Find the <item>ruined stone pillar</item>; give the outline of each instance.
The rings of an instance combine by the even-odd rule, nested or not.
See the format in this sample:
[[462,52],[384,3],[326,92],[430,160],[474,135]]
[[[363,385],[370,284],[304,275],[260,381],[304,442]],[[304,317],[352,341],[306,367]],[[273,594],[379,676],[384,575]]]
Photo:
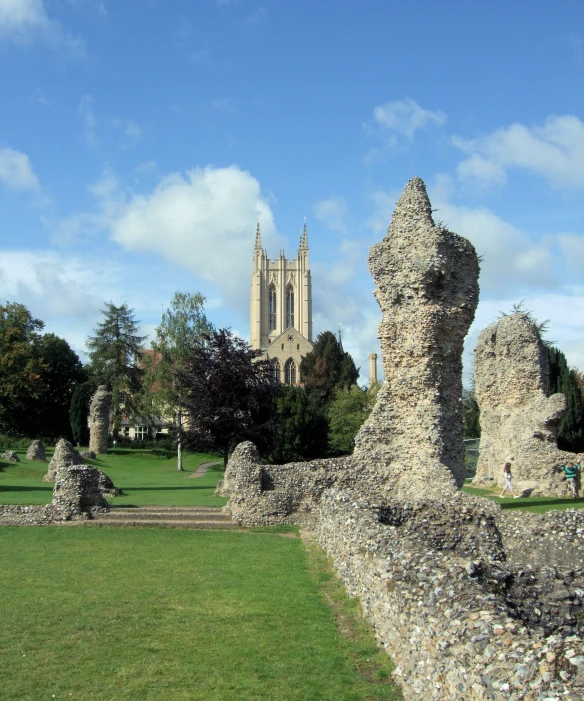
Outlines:
[[370,387],[374,385],[378,381],[377,374],[377,354],[372,352],[369,356],[369,361]]
[[108,439],[110,416],[112,408],[112,393],[108,392],[105,386],[102,385],[98,387],[92,399],[90,406],[89,422],[90,432],[90,442],[89,449],[93,451],[97,454],[103,453],[107,453],[108,447]]
[[385,381],[371,415],[357,436],[353,462],[361,466],[367,483],[377,480],[381,491],[395,498],[415,498],[449,496],[462,486],[465,476],[461,398],[463,341],[472,322],[478,301],[478,259],[474,248],[469,241],[433,223],[431,205],[422,179],[410,179],[397,205],[386,237],[370,249],[369,266],[375,282],[375,295],[383,314],[379,328]]
[[576,459],[575,455],[557,449],[558,425],[565,411],[566,398],[560,393],[547,397],[546,391],[549,369],[548,352],[533,321],[523,312],[506,316],[482,331],[475,350],[474,376],[476,397],[480,412],[481,435],[479,459],[474,484],[482,483],[503,485],[502,461],[511,460],[514,491],[530,490],[532,494],[567,496],[569,491],[560,469],[567,461]]

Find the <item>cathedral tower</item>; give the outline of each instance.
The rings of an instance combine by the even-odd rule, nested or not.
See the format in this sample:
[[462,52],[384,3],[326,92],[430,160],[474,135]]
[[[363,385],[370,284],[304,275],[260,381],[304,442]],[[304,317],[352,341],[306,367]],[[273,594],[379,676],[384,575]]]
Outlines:
[[301,383],[300,370],[301,359],[312,350],[312,298],[307,229],[305,224],[301,236],[297,257],[292,260],[287,260],[282,249],[278,258],[270,261],[266,251],[262,249],[260,227],[258,223],[254,251],[254,263],[250,299],[250,344],[252,348],[262,350],[273,361],[275,374],[282,383],[297,384]]

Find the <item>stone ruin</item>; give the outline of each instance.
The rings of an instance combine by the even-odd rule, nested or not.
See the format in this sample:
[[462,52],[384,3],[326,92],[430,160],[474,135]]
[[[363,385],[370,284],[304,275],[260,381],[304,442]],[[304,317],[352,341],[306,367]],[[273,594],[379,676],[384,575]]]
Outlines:
[[0,455],[2,459],[10,462],[14,462],[16,463],[20,462],[20,460],[16,452],[14,451],[7,451]]
[[105,498],[100,485],[100,476],[104,474],[92,466],[75,464],[68,467],[57,468],[52,500],[47,506],[0,505],[0,525],[47,525],[66,521],[91,519],[101,513],[109,512],[109,505]]
[[462,486],[465,476],[461,399],[462,389],[462,352],[464,339],[473,320],[478,300],[478,260],[474,247],[465,239],[439,226],[434,225],[431,206],[423,181],[415,177],[407,185],[397,204],[386,238],[370,249],[369,266],[375,282],[375,295],[383,314],[379,329],[385,380],[372,413],[355,439],[354,461],[364,465],[374,482],[374,490],[381,489],[393,498],[417,498],[422,495],[449,496]]
[[[44,481],[55,482],[57,478],[58,473],[76,466],[90,467],[85,464],[83,459],[84,455],[73,448],[72,444],[65,439],[61,439],[57,444],[53,457],[49,465],[47,474],[43,478]],[[123,491],[115,486],[112,480],[107,475],[97,468],[91,467],[97,477],[100,493],[107,496],[119,496],[123,494]],[[86,453],[92,452],[90,451],[83,451]]]
[[48,468],[48,472],[44,475],[43,480],[49,482],[54,482],[56,474],[59,469],[67,468],[76,465],[84,464],[83,459],[77,450],[73,447],[71,443],[65,439],[60,439],[56,446],[53,457],[50,462]]
[[98,513],[104,513],[109,511],[109,505],[102,492],[100,485],[100,471],[95,467],[84,465],[75,465],[68,468],[60,469],[56,472],[52,504],[59,511],[66,513],[69,519],[74,518],[91,518]]
[[41,440],[33,440],[27,450],[26,457],[28,460],[40,462],[46,462],[46,456],[44,444]]
[[525,313],[519,312],[502,318],[482,331],[475,352],[474,375],[476,399],[480,410],[481,436],[479,461],[473,483],[479,486],[496,483],[503,487],[502,463],[511,460],[514,489],[519,492],[528,490],[533,495],[569,496],[570,492],[560,469],[567,461],[577,459],[574,454],[560,450],[557,446],[558,426],[565,412],[566,400],[563,394],[545,395],[549,373],[548,352],[535,325]]
[[242,525],[296,523],[314,531],[321,547],[329,554],[349,593],[358,596],[379,640],[393,658],[405,698],[426,701],[541,701],[560,698],[581,701],[584,697],[584,512],[571,510],[515,516],[493,502],[459,492],[464,479],[461,406],[461,357],[463,340],[473,318],[478,296],[478,262],[471,243],[434,224],[423,181],[410,180],[398,203],[386,238],[370,251],[370,264],[383,317],[379,328],[386,379],[370,417],[358,435],[352,457],[282,465],[262,465],[253,443],[240,444],[231,456],[220,491],[231,496],[225,509]]
[[105,386],[99,385],[90,403],[89,421],[90,435],[90,442],[89,449],[97,454],[105,454],[108,450],[108,441],[110,417],[112,409],[112,395]]

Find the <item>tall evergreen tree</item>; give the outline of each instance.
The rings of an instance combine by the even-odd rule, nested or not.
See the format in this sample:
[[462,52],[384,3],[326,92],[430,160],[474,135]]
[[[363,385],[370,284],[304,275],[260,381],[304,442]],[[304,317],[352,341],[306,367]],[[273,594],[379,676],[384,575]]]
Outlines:
[[88,446],[90,437],[88,423],[90,401],[96,389],[95,381],[88,381],[77,385],[72,395],[69,415],[72,435],[75,443],[80,446]]
[[462,410],[464,430],[464,439],[479,438],[481,434],[480,423],[480,411],[474,390],[469,390],[463,389],[462,396]]
[[304,357],[301,364],[301,375],[304,381],[307,392],[317,394],[323,403],[329,403],[335,389],[348,389],[357,382],[359,373],[350,354],[344,351],[342,344],[331,331],[326,331],[318,335],[311,352]]
[[558,445],[561,449],[573,452],[579,452],[584,451],[584,400],[580,387],[580,379],[577,372],[569,369],[566,358],[562,351],[554,347],[549,347],[549,372],[548,395],[558,392],[564,393],[566,400],[566,411],[560,423],[558,433]]
[[156,328],[156,338],[152,345],[153,353],[144,356],[145,377],[144,382],[144,389],[151,399],[151,411],[160,416],[172,416],[176,428],[177,450],[177,470],[182,471],[184,392],[181,372],[186,370],[189,359],[197,344],[202,341],[203,335],[211,333],[213,326],[207,319],[204,313],[205,297],[199,293],[190,293],[176,292],[168,309],[163,313],[160,325]]
[[112,392],[113,406],[113,434],[116,439],[118,435],[123,411],[126,415],[132,415],[134,408],[133,396],[140,391],[143,372],[139,361],[143,350],[143,342],[147,336],[138,336],[139,322],[134,319],[133,311],[125,303],[118,307],[110,302],[101,310],[105,319],[98,324],[93,336],[88,337],[86,344],[90,361],[91,372],[98,384],[103,384]]

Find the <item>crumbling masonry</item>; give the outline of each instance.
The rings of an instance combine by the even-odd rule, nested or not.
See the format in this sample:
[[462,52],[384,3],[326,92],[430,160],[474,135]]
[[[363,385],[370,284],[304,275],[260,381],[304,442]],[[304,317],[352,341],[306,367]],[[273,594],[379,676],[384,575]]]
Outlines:
[[358,596],[379,640],[395,660],[406,700],[426,701],[539,701],[559,697],[573,701],[584,699],[584,644],[582,639],[584,588],[583,551],[584,515],[576,510],[509,517],[497,504],[458,492],[464,478],[461,408],[461,346],[474,314],[478,293],[478,262],[471,243],[435,224],[423,182],[417,178],[409,182],[399,201],[386,238],[371,250],[370,264],[383,317],[379,328],[386,379],[373,412],[357,437],[353,457],[276,466],[262,465],[253,443],[240,444],[229,461],[222,490],[231,496],[226,509],[243,525],[298,523],[313,529],[350,593]]
[[112,408],[112,395],[105,386],[100,385],[97,389],[91,401],[89,416],[90,440],[89,450],[99,454],[105,454],[108,450],[108,440],[110,416]]
[[557,449],[557,427],[566,409],[566,400],[563,394],[546,395],[546,387],[549,373],[548,354],[535,324],[523,313],[516,313],[504,317],[481,332],[476,348],[474,377],[476,397],[480,410],[481,433],[480,454],[474,483],[478,485],[494,481],[503,486],[502,462],[511,459],[514,490],[528,490],[533,495],[569,496],[569,490],[559,468],[577,456]]

